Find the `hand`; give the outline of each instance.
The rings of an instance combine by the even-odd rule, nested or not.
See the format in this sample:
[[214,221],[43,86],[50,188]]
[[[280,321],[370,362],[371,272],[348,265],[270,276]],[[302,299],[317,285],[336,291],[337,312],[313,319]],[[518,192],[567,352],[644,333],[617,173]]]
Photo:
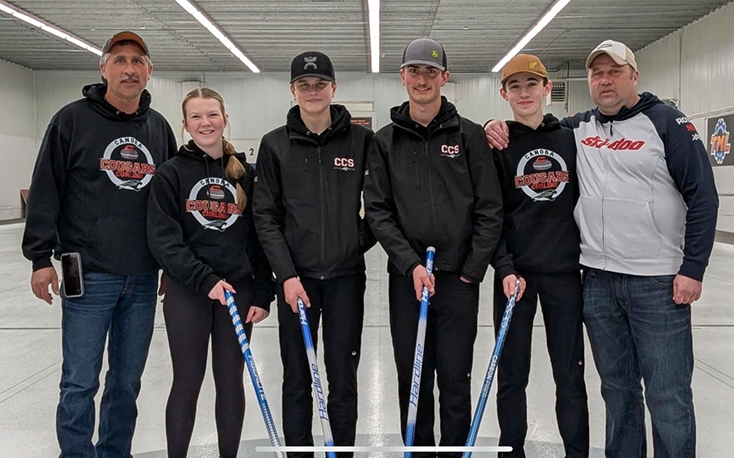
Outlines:
[[[503,280],[503,291],[508,299],[514,294],[515,289],[515,285],[517,278],[517,276],[513,274],[506,276]],[[518,295],[516,298],[516,303],[521,299],[526,288],[526,282],[524,278],[520,277],[520,285],[518,291]]]
[[167,276],[163,272],[160,279],[160,283],[159,287],[158,292],[157,291],[158,296],[162,296],[165,294],[167,285]]
[[702,291],[702,282],[690,278],[679,274],[675,278],[673,284],[673,299],[675,303],[680,305],[687,304],[691,304],[699,299]]
[[269,312],[264,309],[254,305],[252,305],[249,309],[245,322],[246,323],[252,323],[256,324],[262,321],[269,316]]
[[283,284],[284,294],[286,303],[290,305],[294,313],[298,313],[298,308],[297,301],[299,297],[307,308],[311,306],[310,301],[300,280],[296,277],[293,277],[286,280]]
[[419,265],[413,270],[412,275],[414,287],[416,294],[416,298],[419,302],[421,300],[422,292],[424,286],[427,287],[431,297],[435,294],[435,277],[432,275],[429,276],[428,272],[424,266]]
[[509,143],[509,129],[505,121],[495,119],[489,122],[485,127],[485,133],[490,146],[496,149],[501,150],[507,147]]
[[460,280],[465,283],[470,284],[474,283],[469,279],[465,277],[462,275],[461,277],[460,275]]
[[44,300],[48,305],[52,304],[53,298],[48,289],[50,284],[53,293],[58,296],[60,294],[58,277],[54,267],[50,266],[33,271],[30,282],[33,294],[38,298]]
[[218,300],[222,305],[226,305],[226,299],[224,291],[226,290],[231,293],[235,294],[236,292],[233,287],[224,280],[220,280],[210,291],[208,294],[208,297],[213,300]]

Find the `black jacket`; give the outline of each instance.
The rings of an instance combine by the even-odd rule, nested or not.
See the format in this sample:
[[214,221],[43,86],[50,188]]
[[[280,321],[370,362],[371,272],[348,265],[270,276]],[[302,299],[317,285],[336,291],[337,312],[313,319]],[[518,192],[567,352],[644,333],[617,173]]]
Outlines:
[[369,156],[369,170],[365,184],[365,202],[367,218],[375,235],[389,256],[388,272],[411,276],[412,271],[421,261],[428,246],[436,247],[434,270],[456,272],[476,282],[481,282],[501,234],[502,216],[502,202],[496,171],[484,133],[480,126],[459,116],[453,104],[443,98],[440,112],[426,128],[410,120],[408,102],[391,110],[392,123],[377,132],[371,146]]
[[576,145],[573,131],[568,128],[562,128],[557,118],[548,113],[536,130],[519,122],[507,121],[511,138],[507,149],[493,151],[501,186],[504,205],[504,220],[503,235],[492,263],[499,278],[518,273],[570,273],[579,269],[580,235],[573,214],[579,193],[576,169]]
[[258,234],[279,283],[295,275],[323,279],[363,272],[365,268],[363,253],[376,243],[365,221],[360,217],[361,195],[364,178],[367,149],[373,134],[368,128],[352,124],[349,112],[342,105],[331,105],[332,125],[320,135],[309,132],[300,116],[300,110],[297,105],[289,111],[286,125],[272,131],[263,137],[258,154],[253,210]]
[[51,257],[54,252],[57,258],[64,252],[80,252],[84,270],[126,275],[156,272],[158,266],[147,245],[146,230],[146,208],[150,182],[160,164],[176,152],[176,142],[173,132],[163,116],[150,108],[150,95],[146,90],[142,94],[138,111],[131,115],[120,112],[104,99],[107,88],[103,83],[83,87],[84,98],[66,105],[52,119],[45,134],[36,162],[28,199],[26,223],[22,245],[24,256],[33,262],[33,270],[51,266]]
[[148,207],[148,238],[151,250],[166,274],[179,283],[193,290],[207,293],[223,278],[237,289],[238,284],[251,284],[254,288],[252,303],[267,310],[274,297],[271,271],[261,247],[255,231],[250,203],[240,215],[236,201],[236,183],[226,178],[224,172],[229,161],[240,159],[247,173],[238,181],[248,197],[252,195],[254,168],[246,162],[244,154],[213,159],[191,142],[181,147],[177,155],[160,167],[152,185]]

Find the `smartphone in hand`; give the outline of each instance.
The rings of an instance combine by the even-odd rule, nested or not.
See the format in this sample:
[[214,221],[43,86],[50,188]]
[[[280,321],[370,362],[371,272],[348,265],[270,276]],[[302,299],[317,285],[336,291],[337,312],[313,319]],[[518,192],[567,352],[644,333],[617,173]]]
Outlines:
[[76,252],[69,253],[65,253],[61,255],[62,278],[63,295],[68,298],[73,298],[82,297],[84,293],[83,274],[80,254]]

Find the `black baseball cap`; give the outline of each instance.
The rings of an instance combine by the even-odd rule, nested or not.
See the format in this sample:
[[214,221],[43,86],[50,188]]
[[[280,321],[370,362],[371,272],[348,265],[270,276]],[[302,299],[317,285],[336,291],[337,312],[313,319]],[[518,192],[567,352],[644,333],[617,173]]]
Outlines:
[[335,81],[334,69],[329,57],[322,53],[313,51],[309,51],[298,55],[293,60],[291,64],[291,83],[305,77],[317,77],[327,81]]
[[117,33],[108,39],[105,43],[102,50],[103,54],[107,53],[116,45],[121,42],[126,41],[131,41],[135,43],[144,51],[145,55],[150,56],[147,44],[145,42],[140,36],[133,32],[127,31]]
[[443,46],[438,42],[429,38],[419,38],[410,42],[405,49],[403,55],[401,68],[411,65],[418,65],[422,64],[437,68],[442,71],[446,71],[447,61]]

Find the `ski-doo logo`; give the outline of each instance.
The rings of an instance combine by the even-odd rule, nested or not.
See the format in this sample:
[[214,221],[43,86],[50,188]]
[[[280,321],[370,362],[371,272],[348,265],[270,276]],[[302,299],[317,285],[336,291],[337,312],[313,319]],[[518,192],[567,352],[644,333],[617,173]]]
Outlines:
[[645,142],[643,141],[634,141],[623,138],[610,143],[610,139],[603,139],[597,135],[592,137],[588,137],[581,141],[583,145],[595,148],[600,148],[605,147],[608,149],[618,151],[630,150],[635,151],[641,149]]
[[197,221],[206,229],[216,230],[222,232],[235,223],[240,214],[237,204],[237,193],[235,188],[227,181],[221,178],[210,177],[199,181],[194,185],[185,204],[186,211],[192,214]]
[[441,148],[441,156],[444,157],[453,158],[451,159],[458,157],[460,154],[460,147],[457,143],[456,145],[442,145]]
[[334,160],[334,169],[336,170],[351,171],[355,170],[355,160],[352,158],[343,158],[336,157]]
[[552,151],[544,149],[537,149],[526,153],[518,164],[514,182],[516,189],[520,189],[535,202],[544,201],[554,201],[563,191],[566,185],[571,180],[567,165],[563,157]]
[[105,172],[109,178],[119,189],[137,191],[143,189],[151,180],[156,171],[156,166],[150,153],[146,146],[133,137],[122,137],[112,141],[106,148],[100,162],[100,170]]

